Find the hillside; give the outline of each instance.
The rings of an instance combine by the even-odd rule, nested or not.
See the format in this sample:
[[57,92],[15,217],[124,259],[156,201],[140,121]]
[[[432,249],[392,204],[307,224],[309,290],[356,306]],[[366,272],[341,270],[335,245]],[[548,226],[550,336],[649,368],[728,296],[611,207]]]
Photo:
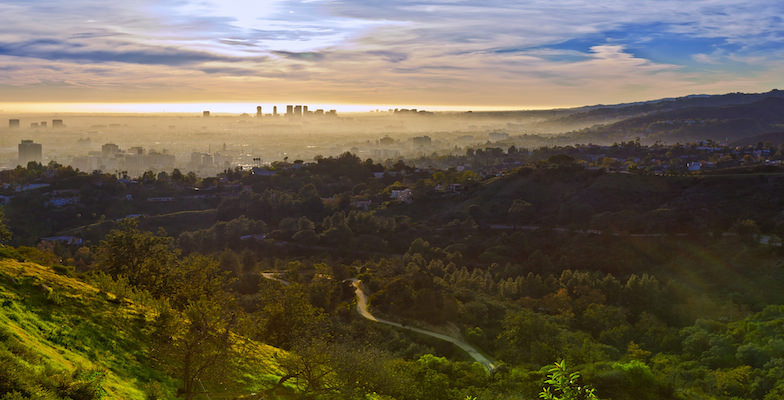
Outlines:
[[693,95],[675,98],[669,98],[640,102],[606,105],[587,106],[576,109],[574,113],[561,118],[559,122],[595,122],[604,120],[623,119],[631,117],[698,107],[705,108],[712,108],[748,104],[769,98],[784,98],[784,91],[774,90],[764,93],[731,93],[720,95]]
[[759,143],[769,143],[773,145],[780,145],[784,144],[784,131],[775,131],[753,136],[746,137],[729,144],[732,146],[743,146],[756,145]]
[[[83,399],[102,398],[135,399],[175,397],[178,382],[155,367],[154,362],[147,356],[149,349],[148,337],[155,314],[153,308],[114,295],[71,277],[58,274],[51,268],[32,263],[5,259],[0,262],[0,395],[17,392],[20,396],[9,398]],[[272,361],[276,348],[242,340],[247,354],[252,354],[254,373],[251,379],[248,374],[232,390],[251,392],[266,382],[275,382],[279,375]]]
[[638,137],[647,142],[659,140],[669,143],[711,139],[732,141],[778,129],[784,121],[784,99],[777,95],[760,99],[752,103],[725,105],[705,105],[659,110],[651,110],[652,112],[635,116],[615,122],[564,135],[562,139],[566,141],[584,143],[590,142],[599,143],[611,143],[617,141],[629,140]]
[[536,120],[534,125],[536,131],[553,132],[588,127],[599,124],[608,125],[624,121],[683,111],[691,112],[695,109],[719,109],[752,104],[770,98],[784,99],[784,91],[775,89],[764,93],[730,93],[718,95],[692,95],[674,98],[666,98],[637,102],[606,105],[602,104],[564,109],[515,111],[473,112],[464,114],[465,117],[479,119],[502,118],[512,118]]

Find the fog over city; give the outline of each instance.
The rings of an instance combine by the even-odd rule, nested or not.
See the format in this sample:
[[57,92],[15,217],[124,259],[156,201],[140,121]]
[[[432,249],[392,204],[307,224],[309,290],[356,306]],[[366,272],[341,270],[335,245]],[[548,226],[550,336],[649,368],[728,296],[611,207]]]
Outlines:
[[[546,118],[533,112],[498,113],[444,112],[436,113],[414,109],[394,109],[375,112],[338,114],[335,110],[307,110],[307,106],[295,106],[288,114],[284,105],[274,110],[264,110],[239,114],[201,113],[173,114],[3,114],[9,124],[2,127],[0,162],[5,168],[13,168],[33,160],[46,164],[52,161],[88,172],[99,170],[104,172],[137,176],[147,170],[169,172],[174,168],[204,176],[213,175],[228,168],[246,168],[264,166],[276,161],[296,161],[311,162],[317,156],[329,157],[348,152],[380,162],[433,154],[464,154],[467,147],[503,141],[525,134],[550,134],[581,126],[547,124]],[[25,139],[41,145],[41,155],[22,155],[19,145]]]

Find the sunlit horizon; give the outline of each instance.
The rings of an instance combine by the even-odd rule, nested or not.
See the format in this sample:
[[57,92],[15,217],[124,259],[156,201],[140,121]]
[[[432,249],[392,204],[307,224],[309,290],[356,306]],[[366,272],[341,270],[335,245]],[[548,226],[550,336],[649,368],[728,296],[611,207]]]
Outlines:
[[521,110],[539,110],[577,107],[582,105],[554,106],[543,105],[537,106],[476,106],[426,105],[406,104],[402,105],[344,104],[281,103],[219,102],[142,103],[141,103],[0,103],[0,114],[90,114],[94,113],[107,114],[195,114],[200,115],[204,111],[210,111],[212,116],[229,115],[235,116],[243,114],[256,115],[256,106],[261,106],[263,115],[273,114],[273,106],[277,106],[278,115],[286,114],[286,104],[309,106],[309,111],[320,109],[327,111],[333,109],[340,113],[387,113],[391,110],[398,109],[413,109],[436,112],[498,111]]

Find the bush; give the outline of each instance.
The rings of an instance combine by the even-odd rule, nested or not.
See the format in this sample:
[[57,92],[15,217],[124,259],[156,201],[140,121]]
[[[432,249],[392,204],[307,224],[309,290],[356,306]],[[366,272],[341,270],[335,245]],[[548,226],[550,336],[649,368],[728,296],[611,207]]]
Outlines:
[[539,397],[545,400],[598,400],[593,388],[582,384],[579,372],[569,372],[567,368],[565,360],[554,363],[554,366],[548,369],[547,379]]

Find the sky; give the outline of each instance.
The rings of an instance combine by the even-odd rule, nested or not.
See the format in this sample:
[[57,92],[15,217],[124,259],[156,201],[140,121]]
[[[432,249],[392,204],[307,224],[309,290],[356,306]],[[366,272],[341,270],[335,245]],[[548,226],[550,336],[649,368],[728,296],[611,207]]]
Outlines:
[[784,86],[784,0],[532,0],[528,1],[390,0],[139,0],[120,2],[97,0],[0,0],[0,109],[60,107],[61,103],[93,104],[135,103],[179,110],[182,104],[314,104],[379,107],[400,105],[439,108],[540,108],[615,103],[694,94],[766,91]]

